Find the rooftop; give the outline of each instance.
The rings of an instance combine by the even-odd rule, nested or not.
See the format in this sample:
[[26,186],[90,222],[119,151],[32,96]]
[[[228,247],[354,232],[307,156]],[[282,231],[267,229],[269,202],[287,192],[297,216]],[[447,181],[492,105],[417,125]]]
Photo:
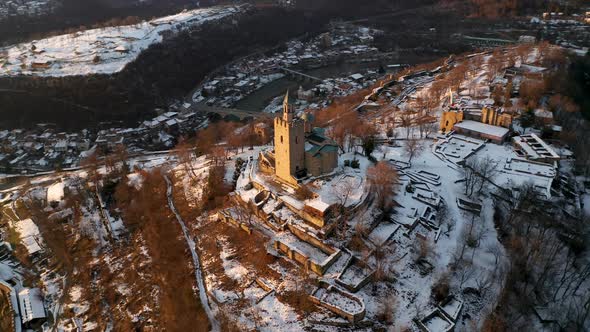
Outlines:
[[42,318],[46,318],[45,310],[42,299],[41,292],[38,288],[25,288],[18,293],[21,315],[22,313],[22,319],[23,325],[35,319]]
[[513,138],[513,142],[526,154],[527,158],[532,160],[539,159],[550,158],[555,159],[559,159],[560,157],[551,147],[535,134],[533,132],[532,134],[524,135]]
[[466,130],[484,134],[489,135],[496,137],[503,137],[508,134],[509,130],[506,128],[490,125],[483,123],[469,120],[465,120],[465,121],[455,124],[455,127]]

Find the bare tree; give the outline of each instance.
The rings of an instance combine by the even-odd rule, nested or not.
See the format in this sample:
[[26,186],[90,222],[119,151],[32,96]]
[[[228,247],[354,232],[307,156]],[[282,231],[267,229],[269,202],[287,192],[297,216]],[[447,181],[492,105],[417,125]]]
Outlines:
[[458,277],[459,285],[460,288],[463,288],[464,284],[467,282],[472,279],[475,273],[475,269],[470,263],[469,265],[465,265],[460,268],[456,273]]
[[477,170],[481,168],[480,165],[480,160],[472,157],[468,159],[465,163],[464,172],[465,176],[464,181],[464,194],[471,197],[475,191],[476,188],[480,186],[480,183],[483,179],[478,175]]
[[408,162],[411,166],[411,163],[414,158],[419,156],[424,150],[424,146],[421,141],[414,139],[409,139],[405,141],[405,152],[408,157]]
[[360,125],[356,126],[353,130],[354,135],[360,140],[362,148],[363,148],[363,152],[367,157],[371,155],[375,147],[375,138],[377,131],[375,127],[371,123],[365,122],[361,122]]
[[412,114],[408,112],[403,112],[400,116],[400,125],[405,129],[406,135],[406,139],[410,139],[409,138],[412,132],[413,127],[412,126],[413,123]]
[[220,146],[215,146],[211,151],[211,155],[210,153],[213,162],[215,166],[225,166],[227,159],[227,150],[224,148]]
[[190,174],[193,178],[197,178],[193,166],[193,157],[194,153],[193,148],[184,138],[180,138],[178,143],[175,149],[176,151],[176,156],[179,162],[183,167],[186,174]]
[[432,257],[434,253],[434,249],[431,242],[427,239],[425,238],[417,237],[415,241],[412,242],[413,250],[415,257],[414,257],[416,261],[418,261],[422,259],[427,259],[432,258]]
[[374,166],[368,169],[367,174],[367,179],[371,185],[371,188],[376,195],[376,199],[377,205],[382,211],[387,212],[393,207],[393,197],[395,193],[395,190],[398,184],[398,174],[396,169],[389,163],[381,161]]
[[391,295],[381,299],[377,314],[377,319],[383,323],[390,325],[394,323],[396,308],[397,303],[396,298]]
[[499,266],[498,265],[500,261],[504,254],[502,249],[498,243],[496,242],[492,242],[488,247],[486,251],[488,253],[492,254],[494,257],[494,270],[493,275],[495,275],[497,270]]

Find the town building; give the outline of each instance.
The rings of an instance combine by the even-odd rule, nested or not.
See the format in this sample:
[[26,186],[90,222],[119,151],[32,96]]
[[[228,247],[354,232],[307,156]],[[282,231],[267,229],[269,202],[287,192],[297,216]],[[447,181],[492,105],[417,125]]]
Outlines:
[[506,139],[508,137],[509,131],[508,129],[479,122],[470,120],[465,120],[454,125],[453,130],[457,133],[476,138],[487,139],[493,142],[498,144],[502,144]]
[[489,139],[493,142],[500,144],[505,141],[512,128],[512,124],[516,116],[514,112],[506,109],[489,106],[485,106],[474,109],[458,106],[453,103],[453,94],[449,92],[450,97],[449,106],[446,110],[442,112],[439,128],[442,133],[446,133],[452,131],[477,138]]
[[484,107],[479,111],[468,111],[461,109],[451,107],[449,110],[442,113],[440,125],[440,130],[444,133],[451,131],[455,125],[465,120],[474,121],[493,126],[497,126],[510,129],[513,121],[515,117],[513,112],[507,111],[501,108]]

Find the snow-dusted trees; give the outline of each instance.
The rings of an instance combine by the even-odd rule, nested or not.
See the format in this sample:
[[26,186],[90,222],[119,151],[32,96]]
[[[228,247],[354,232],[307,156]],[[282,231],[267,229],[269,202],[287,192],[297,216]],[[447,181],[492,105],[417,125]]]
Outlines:
[[421,97],[416,100],[416,111],[418,112],[415,121],[418,126],[420,134],[420,138],[428,137],[433,131],[435,127],[436,118],[433,117],[434,111],[438,104],[441,98],[436,95],[431,94]]
[[397,302],[395,297],[391,296],[387,296],[382,298],[379,302],[380,304],[378,308],[377,314],[376,316],[379,321],[386,324],[393,324],[395,317],[397,309]]
[[493,317],[501,317],[509,325],[519,328],[524,327],[521,317],[528,315],[532,306],[547,306],[562,327],[573,330],[587,330],[590,325],[590,311],[587,301],[590,295],[589,289],[590,263],[587,258],[589,225],[587,220],[573,218],[569,215],[548,208],[549,204],[539,199],[539,195],[532,186],[526,185],[514,190],[511,198],[506,191],[498,193],[504,198],[496,201],[496,222],[508,254],[509,262],[506,283],[502,300]]
[[344,152],[348,147],[348,151],[351,151],[352,147],[352,139],[355,128],[360,125],[360,121],[356,112],[346,112],[339,115],[331,121],[331,125],[328,130],[328,135],[339,145],[340,149]]
[[519,94],[524,107],[529,109],[533,109],[537,107],[540,101],[542,95],[546,90],[546,85],[544,81],[538,80],[527,79],[521,83],[520,88]]
[[178,161],[182,166],[185,173],[190,175],[194,178],[197,178],[193,167],[194,149],[192,146],[185,138],[181,137],[178,143],[175,148]]
[[385,212],[389,212],[393,205],[393,197],[395,193],[395,190],[398,184],[398,172],[390,163],[381,161],[374,166],[368,169],[367,174],[367,179],[371,185],[371,189],[375,194],[377,207]]
[[81,167],[85,168],[87,171],[88,175],[88,179],[93,182],[97,182],[100,178],[100,175],[98,171],[99,166],[99,162],[98,153],[94,151],[84,159],[80,162]]
[[359,139],[364,153],[368,158],[375,149],[375,137],[377,134],[377,130],[372,124],[368,122],[363,121],[358,125],[353,130],[354,135]]
[[295,191],[295,196],[297,199],[302,201],[314,198],[314,192],[313,192],[308,184],[300,184]]
[[409,139],[413,131],[413,120],[412,115],[408,112],[402,112],[400,116],[400,123],[401,127],[405,129],[405,133],[406,139]]
[[411,165],[412,160],[416,157],[418,157],[424,150],[424,146],[421,141],[420,141],[416,139],[407,139],[405,142],[405,152],[408,157],[408,163]]
[[464,165],[465,177],[464,185],[465,189],[464,194],[470,197],[475,193],[479,195],[485,187],[486,183],[491,182],[491,178],[497,173],[498,166],[498,162],[488,156],[482,159],[474,158],[469,158]]
[[209,171],[209,175],[205,189],[204,196],[208,200],[205,203],[205,208],[211,209],[220,206],[228,193],[231,191],[231,187],[226,183],[224,178],[225,172],[225,167],[212,167]]

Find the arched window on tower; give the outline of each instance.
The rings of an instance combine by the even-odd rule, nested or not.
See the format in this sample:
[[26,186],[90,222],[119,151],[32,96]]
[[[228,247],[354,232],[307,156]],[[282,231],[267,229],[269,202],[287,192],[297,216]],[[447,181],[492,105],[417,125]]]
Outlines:
[[280,142],[283,143],[283,137],[281,134],[280,138]]
[[298,136],[296,136],[295,139],[295,143],[298,144]]

